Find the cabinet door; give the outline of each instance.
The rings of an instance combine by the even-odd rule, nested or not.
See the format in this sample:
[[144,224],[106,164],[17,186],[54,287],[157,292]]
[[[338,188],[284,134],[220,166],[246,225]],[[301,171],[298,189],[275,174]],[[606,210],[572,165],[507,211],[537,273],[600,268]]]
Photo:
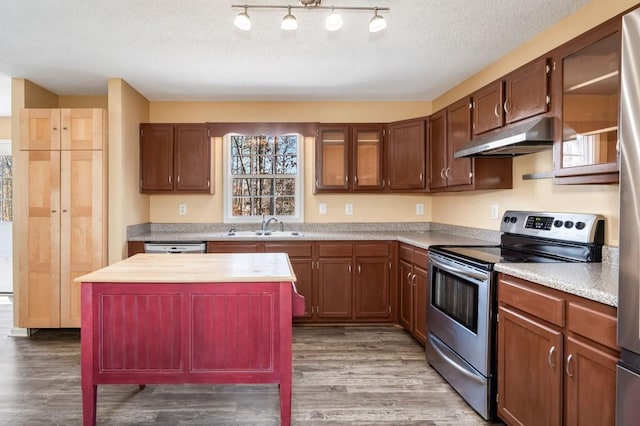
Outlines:
[[414,285],[414,308],[413,306],[415,320],[414,331],[414,337],[424,345],[426,344],[427,334],[427,293],[428,289],[427,274],[427,270],[417,265],[414,265],[414,273],[413,277]]
[[61,151],[61,173],[60,254],[60,327],[80,327],[81,316],[80,307],[80,285],[72,280],[80,276],[87,274],[104,266],[106,250],[104,246],[105,231],[103,218],[104,212],[104,198],[103,151],[97,150],[91,151]]
[[20,113],[20,150],[60,150],[60,109],[23,109]]
[[141,178],[140,186],[142,192],[173,191],[174,187],[173,177],[174,175],[173,161],[174,155],[174,126],[161,124],[141,124],[140,152],[140,162]]
[[342,125],[337,125],[333,126],[319,126],[317,130],[316,143],[316,177],[315,186],[316,190],[345,191],[349,189],[349,156],[348,141],[349,131],[348,126]]
[[505,123],[507,124],[548,112],[548,101],[550,101],[548,87],[548,77],[549,69],[547,63],[547,59],[543,57],[530,64],[522,67],[505,77],[505,85],[506,99],[504,104],[505,118]]
[[318,298],[317,315],[319,320],[352,319],[352,299],[352,261],[350,257],[348,258],[320,258],[318,262]]
[[211,142],[208,133],[208,128],[206,124],[181,124],[176,126],[175,133],[175,166],[176,180],[175,187],[177,191],[194,192],[209,192],[211,181]]
[[400,259],[399,264],[399,269],[400,277],[399,281],[400,285],[400,298],[399,321],[401,325],[405,327],[412,334],[414,321],[413,320],[414,299],[413,282],[413,268],[412,264]]
[[65,150],[102,150],[105,146],[105,139],[106,111],[102,109],[87,109],[75,108],[73,109],[63,109],[59,110],[61,131],[60,136],[60,149]]
[[384,125],[379,125],[356,125],[351,128],[352,160],[352,180],[351,185],[353,190],[375,190],[383,188],[383,141],[385,130]]
[[620,87],[619,80],[621,41],[619,18],[583,35],[558,50],[556,61],[557,70],[561,75],[554,91],[559,94],[562,125],[555,127],[554,166],[555,183],[609,183],[618,182],[618,124]]
[[206,249],[207,253],[256,253],[261,251],[260,243],[256,242],[228,242],[208,241]]
[[476,136],[491,130],[499,128],[503,125],[503,85],[502,81],[497,81],[478,90],[473,96],[473,135]]
[[425,119],[417,119],[402,122],[392,123],[389,126],[389,137],[387,162],[388,178],[388,187],[392,190],[400,190],[421,189],[425,188],[426,148]]
[[446,132],[448,149],[447,158],[447,167],[444,173],[447,181],[447,186],[471,185],[472,181],[472,160],[469,158],[455,158],[454,153],[471,140],[471,117],[470,98],[465,98],[449,106],[447,110],[447,128]]
[[19,316],[16,326],[26,328],[51,328],[60,326],[60,155],[60,151],[25,151],[20,153],[21,166],[15,168],[20,175],[15,178],[27,192],[20,197],[21,203],[16,212],[20,211],[24,215],[20,227],[25,234],[19,240],[17,253],[20,265]]
[[356,257],[355,295],[355,317],[358,319],[387,319],[391,316],[390,307],[390,289],[391,285],[390,272],[390,264],[388,256],[381,256],[377,257]]
[[531,318],[501,306],[499,310],[498,337],[498,416],[509,424],[550,426],[562,424],[562,400],[563,340],[561,332]]
[[309,242],[264,242],[264,252],[283,252],[288,254],[293,269],[297,279],[295,285],[298,293],[305,297],[305,309],[304,316],[293,318],[297,322],[307,322],[313,318],[315,302],[313,291],[313,243]]
[[431,115],[429,122],[429,189],[445,188],[447,185],[447,180],[445,176],[447,165],[447,140],[446,109]]
[[581,340],[567,335],[565,350],[565,393],[566,425],[581,425],[606,426],[615,424],[616,374],[617,357]]

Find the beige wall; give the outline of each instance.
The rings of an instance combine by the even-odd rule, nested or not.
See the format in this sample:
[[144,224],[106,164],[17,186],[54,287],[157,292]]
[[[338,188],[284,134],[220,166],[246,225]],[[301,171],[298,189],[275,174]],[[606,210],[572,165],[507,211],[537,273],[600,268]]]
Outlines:
[[11,116],[3,116],[1,117],[0,118],[0,139],[11,139]]
[[[218,103],[156,102],[151,104],[150,122],[238,122],[243,121],[270,122],[386,122],[428,115],[431,111],[431,104],[427,102],[222,102]],[[314,138],[305,138],[304,149],[304,168],[305,182],[304,221],[308,223],[349,222],[422,222],[431,220],[431,199],[425,194],[404,195],[347,194],[333,195],[313,195],[314,169]],[[214,142],[214,195],[158,195],[150,197],[151,223],[202,223],[223,221],[223,170],[222,139],[216,138]],[[187,216],[178,216],[178,204],[187,204]],[[415,215],[416,203],[423,203],[425,215]],[[327,204],[327,215],[318,214],[320,202]],[[353,204],[353,215],[344,215],[346,203]]]
[[139,193],[139,123],[149,121],[149,101],[124,81],[120,79],[110,79],[108,83],[109,159],[109,195],[108,199],[109,209],[109,265],[126,257],[127,249],[126,227],[130,225],[149,222],[150,218],[149,207],[149,197]]
[[108,96],[59,96],[58,107],[61,108],[97,108],[108,109]]

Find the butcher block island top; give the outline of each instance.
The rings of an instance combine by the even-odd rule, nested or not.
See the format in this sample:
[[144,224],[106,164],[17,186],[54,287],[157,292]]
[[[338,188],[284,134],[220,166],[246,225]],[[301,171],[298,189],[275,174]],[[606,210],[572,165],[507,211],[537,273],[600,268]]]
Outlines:
[[75,279],[80,282],[145,283],[178,283],[187,282],[192,283],[205,282],[209,283],[224,282],[280,282],[284,281],[295,282],[296,278],[287,255],[283,253],[244,253],[222,254],[149,254],[145,253],[136,255]]

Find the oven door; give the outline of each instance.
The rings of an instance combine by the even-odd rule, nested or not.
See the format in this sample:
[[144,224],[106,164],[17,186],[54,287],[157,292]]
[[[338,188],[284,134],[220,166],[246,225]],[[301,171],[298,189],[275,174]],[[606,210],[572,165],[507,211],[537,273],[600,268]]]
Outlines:
[[492,306],[494,298],[491,271],[483,270],[453,258],[429,251],[429,257],[427,315],[427,327],[429,332],[434,335],[481,374],[485,377],[490,377],[493,371],[491,350],[495,333],[493,329],[494,314]]

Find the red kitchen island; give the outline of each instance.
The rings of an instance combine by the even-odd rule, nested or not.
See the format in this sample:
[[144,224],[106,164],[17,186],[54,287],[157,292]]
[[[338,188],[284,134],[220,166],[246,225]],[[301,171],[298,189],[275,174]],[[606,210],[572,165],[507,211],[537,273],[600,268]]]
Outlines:
[[304,313],[304,299],[296,293],[294,283],[296,279],[286,253],[258,253],[250,254],[139,254],[76,279],[81,282],[82,323],[81,338],[81,367],[83,424],[87,426],[96,424],[97,384],[136,384],[142,387],[147,384],[210,384],[271,383],[279,385],[281,425],[289,425],[291,413],[292,359],[292,315]]

